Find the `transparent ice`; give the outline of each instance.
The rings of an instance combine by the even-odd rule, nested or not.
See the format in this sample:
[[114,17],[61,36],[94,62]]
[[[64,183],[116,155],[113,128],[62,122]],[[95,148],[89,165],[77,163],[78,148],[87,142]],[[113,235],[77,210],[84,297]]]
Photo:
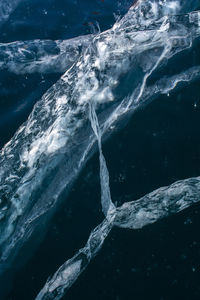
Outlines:
[[[112,134],[112,128],[118,124],[121,119],[130,116],[139,108],[153,100],[161,94],[166,94],[177,89],[180,84],[189,84],[200,78],[200,66],[193,66],[178,73],[160,78],[152,86],[146,86],[150,76],[164,66],[173,57],[178,58],[180,53],[191,48],[200,35],[200,12],[195,10],[198,2],[194,1],[194,6],[188,5],[188,1],[166,1],[141,1],[110,29],[98,34],[70,41],[71,49],[68,41],[33,41],[25,43],[16,42],[9,45],[0,45],[0,50],[9,58],[0,64],[1,68],[7,68],[17,73],[36,72],[49,72],[56,64],[61,71],[67,70],[57,83],[52,86],[36,104],[27,122],[22,125],[11,140],[1,149],[0,165],[0,245],[2,252],[0,260],[0,273],[13,264],[21,248],[43,221],[47,223],[62,200],[61,194],[68,192],[74,181],[92,154],[97,143],[99,151],[101,198],[102,210],[106,219],[91,232],[85,246],[63,264],[46,283],[35,299],[60,299],[85,269],[91,260],[99,251],[113,226],[134,229],[141,228],[158,220],[176,213],[199,201],[200,178],[190,178],[156,190],[140,199],[125,203],[119,208],[113,204],[109,184],[109,173],[102,148],[102,139]],[[29,59],[29,54],[35,56],[31,51],[31,44],[40,49],[38,60]],[[132,81],[127,90],[122,79],[128,74]],[[46,49],[55,50],[46,61]],[[72,60],[68,59],[71,52],[75,53]],[[16,63],[16,57],[21,59]]]

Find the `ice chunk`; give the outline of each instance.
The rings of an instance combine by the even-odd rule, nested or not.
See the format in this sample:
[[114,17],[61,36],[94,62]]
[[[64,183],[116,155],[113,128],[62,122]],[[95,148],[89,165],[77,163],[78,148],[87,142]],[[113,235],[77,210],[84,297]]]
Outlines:
[[63,73],[73,65],[78,59],[84,49],[88,47],[93,38],[93,35],[88,35],[66,40],[42,40],[22,41],[18,41],[10,43],[0,43],[0,70],[7,70],[14,73],[18,74],[35,73]]
[[114,217],[113,215],[109,215],[109,217],[103,221],[100,225],[93,230],[90,235],[87,243],[85,247],[79,250],[79,251],[75,256],[64,263],[56,272],[51,279],[49,279],[45,285],[36,298],[36,300],[49,299],[58,300],[62,298],[66,290],[69,289],[79,276],[85,269],[88,265],[92,258],[96,257],[95,256],[101,248],[105,239],[108,235],[111,229],[112,229],[112,225]]
[[177,213],[197,202],[199,202],[200,188],[200,177],[195,178],[190,178],[185,180],[179,181],[167,187],[160,188],[156,190],[151,193],[146,195],[139,200],[125,203],[119,208],[117,210],[115,222],[115,225],[120,227],[134,229],[142,228],[146,225],[153,223],[160,219]]

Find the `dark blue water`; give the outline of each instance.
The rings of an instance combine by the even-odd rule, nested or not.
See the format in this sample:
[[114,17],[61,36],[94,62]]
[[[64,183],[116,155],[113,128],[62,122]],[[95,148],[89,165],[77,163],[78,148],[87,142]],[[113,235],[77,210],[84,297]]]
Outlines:
[[[108,237],[101,251],[63,299],[77,300],[81,299],[112,300],[151,300],[200,299],[200,238],[199,234],[200,218],[199,204],[179,214],[136,231],[119,229],[115,228]],[[168,185],[177,180],[200,175],[200,82],[198,81],[183,87],[169,97],[163,96],[135,113],[129,121],[120,125],[120,129],[105,143],[103,148],[110,173],[112,200],[119,204],[136,199],[161,186]],[[10,286],[10,291],[7,300],[33,300],[48,277],[68,258],[84,245],[90,232],[104,218],[101,212],[98,155],[95,154],[81,173],[69,196],[48,227],[46,236],[32,257],[17,270],[13,280],[5,278],[5,285]],[[61,1],[43,1],[24,1],[14,12],[2,29],[1,42],[30,39],[64,39],[96,31],[97,21],[102,31],[112,26],[115,20],[115,15],[124,15],[132,1],[93,0]],[[15,75],[0,71],[0,146],[6,143],[17,129],[27,118],[34,104],[55,81],[59,78],[61,74],[49,74]],[[181,66],[171,61],[171,66],[167,69],[168,74],[200,63],[199,44],[196,44],[192,52],[183,53]],[[30,249],[22,249],[19,261],[24,259],[24,253]]]

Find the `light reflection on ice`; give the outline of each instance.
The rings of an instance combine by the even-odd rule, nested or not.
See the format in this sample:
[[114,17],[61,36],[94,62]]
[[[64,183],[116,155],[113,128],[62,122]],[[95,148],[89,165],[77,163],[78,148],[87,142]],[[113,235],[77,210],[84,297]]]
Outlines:
[[[153,85],[147,87],[147,80],[156,70],[164,65],[170,58],[191,47],[193,43],[200,35],[199,24],[195,19],[200,13],[194,12],[184,16],[170,16],[162,15],[166,8],[171,10],[178,9],[172,2],[164,6],[165,1],[158,6],[152,5],[152,10],[146,14],[144,7],[136,7],[128,12],[126,16],[115,24],[111,29],[92,37],[92,41],[86,41],[87,46],[58,82],[54,85],[50,89],[36,105],[28,120],[18,131],[12,139],[1,151],[0,184],[0,195],[6,198],[6,203],[1,210],[0,231],[0,241],[2,248],[2,256],[0,262],[0,268],[4,268],[7,262],[12,263],[20,248],[29,238],[36,225],[45,220],[46,216],[53,213],[63,191],[71,185],[89,157],[96,140],[98,141],[100,157],[101,199],[105,220],[90,234],[87,244],[71,259],[66,261],[46,284],[36,299],[43,299],[47,296],[51,299],[60,299],[66,289],[70,287],[84,269],[101,248],[105,239],[114,225],[127,228],[140,228],[181,210],[198,201],[199,185],[199,178],[182,181],[168,187],[159,189],[134,202],[127,203],[116,209],[112,201],[109,186],[109,174],[102,151],[101,138],[114,126],[120,118],[125,117],[129,113],[133,113],[137,108],[163,93],[168,93],[176,88],[179,82],[191,82],[200,76],[200,66],[192,67],[166,78],[161,78]],[[131,74],[132,84],[129,90],[118,97],[116,90],[125,90],[126,84],[122,80],[126,74]],[[25,69],[31,71],[35,68],[33,64],[28,65]],[[147,53],[151,53],[148,60],[143,59]],[[21,49],[24,45],[11,44]],[[179,44],[179,39],[186,42]],[[155,2],[147,1],[150,5]],[[51,61],[47,60],[47,67]],[[41,68],[45,67],[42,61]],[[26,54],[26,49],[21,52]],[[88,125],[89,119],[92,126]]]

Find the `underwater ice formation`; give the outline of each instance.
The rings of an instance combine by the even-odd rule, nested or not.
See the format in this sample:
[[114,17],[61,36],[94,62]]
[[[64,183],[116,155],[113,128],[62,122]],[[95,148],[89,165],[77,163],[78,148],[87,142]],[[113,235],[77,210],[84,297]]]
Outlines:
[[79,37],[67,40],[58,40],[54,41],[50,40],[17,41],[15,42],[4,44],[6,43],[0,43],[0,70],[7,70],[14,73],[18,74],[35,73],[63,73],[72,66],[75,61],[79,58],[81,52],[91,41],[94,35],[88,35],[84,36],[79,36]]
[[99,150],[99,154],[100,172],[101,193],[101,203],[103,212],[105,216],[111,214],[116,210],[115,206],[112,201],[109,183],[109,174],[106,163],[105,158],[102,151],[102,143],[101,138],[102,140],[102,135],[97,116],[95,110],[94,103],[90,103],[89,108],[89,117],[91,124],[91,126],[94,132],[97,139],[98,146]]
[[190,206],[195,203],[200,201],[199,197],[200,189],[200,177],[197,177],[175,182],[175,183],[167,187],[160,188],[146,195],[139,200],[125,203],[119,208],[117,210],[116,217],[114,222],[115,226],[126,228],[135,229],[141,228],[147,225],[155,222],[160,219],[177,213]]
[[[103,223],[96,228],[91,234],[85,247],[78,252],[73,258],[65,262],[54,275],[51,279],[48,280],[44,287],[36,298],[37,300],[46,299],[61,299],[66,290],[70,287],[86,267],[91,259],[95,256],[100,249],[99,245],[103,244],[102,240],[106,238],[112,226],[116,226],[133,229],[141,228],[146,225],[153,223],[160,219],[176,213],[199,201],[200,178],[192,178],[177,182],[168,187],[160,188],[138,200],[124,204],[116,210],[111,199],[110,190],[108,186],[109,182],[108,173],[102,152],[101,139],[101,132],[94,106],[90,105],[90,115],[91,125],[95,133],[98,142],[100,157],[100,168],[101,190],[103,197],[102,208],[106,217]],[[160,56],[143,79],[142,83],[136,94],[129,98],[124,108],[125,110],[130,108],[134,102],[137,104],[144,97],[146,82],[148,78],[166,56],[170,56],[173,50],[170,44],[163,51]],[[157,90],[154,86],[152,96],[157,92],[168,92],[175,87],[178,82],[183,81],[190,81],[194,74],[199,75],[199,68],[191,69],[186,73],[181,74],[174,80],[172,79],[168,81],[168,86],[164,89],[162,85],[157,84]],[[120,109],[117,114],[122,115],[123,109]],[[107,180],[102,180],[102,177],[107,178]],[[102,234],[102,228],[104,229],[104,234]],[[105,232],[106,226],[108,231]]]
[[179,181],[167,187],[160,188],[136,201],[125,203],[115,211],[108,215],[108,217],[96,228],[92,232],[85,247],[79,250],[79,252],[72,258],[65,262],[47,282],[36,298],[36,300],[49,299],[61,299],[67,289],[69,289],[78,277],[85,269],[91,260],[101,248],[105,239],[109,233],[113,226],[115,226],[132,229],[137,229],[179,212],[195,203],[200,201],[199,197],[200,189],[200,177]]
[[[199,189],[198,183],[199,178],[183,181],[166,188],[162,188],[135,202],[124,205],[116,210],[112,202],[109,187],[109,175],[104,157],[102,152],[101,141],[103,137],[112,134],[112,126],[117,125],[118,121],[161,94],[177,89],[177,83],[190,83],[199,78],[200,74],[199,66],[189,68],[171,76],[160,78],[151,86],[147,86],[147,79],[161,67],[166,68],[169,60],[185,50],[191,48],[200,35],[200,15],[198,11],[182,15],[164,15],[173,12],[174,7],[168,8],[168,1],[159,2],[155,9],[151,1],[146,1],[150,8],[147,15],[144,6],[132,9],[118,22],[111,29],[96,35],[86,49],[82,51],[78,60],[67,71],[61,78],[42,98],[35,106],[28,120],[17,132],[1,151],[0,164],[0,244],[1,250],[0,269],[2,273],[13,264],[21,247],[29,240],[41,223],[47,222],[62,199],[62,194],[68,192],[74,180],[94,150],[97,139],[100,153],[100,168],[102,209],[105,215],[105,220],[91,234],[85,247],[63,265],[46,284],[36,299],[60,299],[66,289],[71,286],[93,257],[97,254],[113,225],[134,228],[141,227],[185,208],[198,200],[195,196]],[[130,84],[126,83],[128,77]]]
[[69,289],[79,276],[86,268],[90,262],[92,258],[96,255],[101,248],[105,239],[108,235],[113,226],[113,220],[114,216],[109,215],[101,224],[92,231],[90,235],[87,243],[85,247],[79,250],[79,252],[61,266],[53,276],[45,285],[36,298],[37,300],[44,299],[61,299],[67,289]]

